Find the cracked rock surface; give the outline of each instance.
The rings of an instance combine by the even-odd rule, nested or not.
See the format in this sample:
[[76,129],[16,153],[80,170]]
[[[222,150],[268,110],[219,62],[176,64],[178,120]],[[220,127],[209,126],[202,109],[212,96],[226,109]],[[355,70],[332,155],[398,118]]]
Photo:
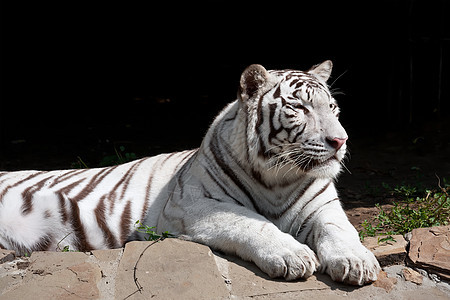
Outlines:
[[[415,274],[422,283],[405,280],[405,274],[411,271],[402,265],[386,266],[376,283],[362,287],[348,286],[333,282],[327,275],[315,274],[306,280],[287,282],[281,279],[270,279],[253,264],[236,258],[211,251],[209,247],[195,243],[176,239],[168,239],[158,242],[129,242],[124,248],[109,250],[97,250],[85,253],[79,252],[35,252],[29,257],[15,257],[13,253],[2,249],[3,261],[0,265],[0,299],[276,299],[364,299],[446,299],[450,298],[450,284],[432,277],[425,272]],[[390,249],[388,244],[379,245],[383,251],[377,251],[378,246],[372,243],[371,250],[384,257],[390,252],[398,256],[398,251],[404,246],[394,245],[395,250]]]
[[411,264],[417,267],[431,270],[438,275],[446,280],[450,280],[450,226],[437,226],[439,227],[424,228],[420,228],[412,230],[412,236],[410,242],[410,250],[408,254],[408,257]]

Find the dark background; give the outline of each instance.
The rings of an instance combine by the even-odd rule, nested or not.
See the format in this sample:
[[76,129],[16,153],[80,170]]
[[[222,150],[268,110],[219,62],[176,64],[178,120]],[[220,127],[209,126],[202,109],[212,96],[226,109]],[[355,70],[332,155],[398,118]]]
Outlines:
[[450,1],[327,1],[303,2],[263,1],[243,4],[219,1],[202,3],[166,2],[155,4],[151,2],[61,2],[50,4],[34,2],[2,6],[1,51],[0,164],[0,170],[68,168],[79,156],[90,166],[95,166],[101,158],[121,146],[139,156],[197,147],[214,117],[225,104],[235,99],[240,75],[246,66],[257,62],[269,69],[287,68],[304,70],[329,58],[334,62],[333,76],[329,81],[342,110],[341,119],[350,136],[349,142],[358,140],[382,145],[394,142],[416,147],[426,155],[449,148],[450,72]]

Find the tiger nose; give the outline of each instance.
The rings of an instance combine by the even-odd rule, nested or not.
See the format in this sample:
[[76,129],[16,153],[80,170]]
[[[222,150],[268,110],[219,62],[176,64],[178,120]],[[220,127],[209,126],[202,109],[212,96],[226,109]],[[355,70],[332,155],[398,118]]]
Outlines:
[[336,150],[339,150],[345,143],[348,138],[348,137],[343,138],[331,137],[326,137],[326,140],[328,144]]

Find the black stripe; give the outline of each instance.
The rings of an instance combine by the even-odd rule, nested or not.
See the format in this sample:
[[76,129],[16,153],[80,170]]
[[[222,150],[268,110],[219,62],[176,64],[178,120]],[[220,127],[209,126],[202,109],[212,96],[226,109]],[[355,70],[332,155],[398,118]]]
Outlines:
[[64,194],[67,198],[67,194],[75,187],[87,178],[82,178],[66,186],[55,192],[57,194],[59,201],[60,206],[59,208],[59,212],[62,218],[62,222],[64,223],[68,220],[68,216],[67,214],[65,201]]
[[[190,169],[192,162],[192,160],[184,164],[181,168],[177,173],[175,177],[176,182],[179,190],[180,191],[179,195],[179,199],[183,199],[185,186],[183,180],[182,180],[185,173]],[[174,190],[171,192],[175,192],[174,191],[176,187],[174,187]]]
[[21,208],[22,210],[22,214],[25,215],[30,214],[33,208],[32,204],[33,194],[41,190],[45,183],[53,176],[49,176],[34,184],[26,188],[22,193],[23,203]]
[[281,86],[279,83],[278,86],[273,94],[273,98],[279,98],[281,95]]
[[162,162],[160,164],[159,168],[162,169],[162,167],[170,158],[176,154],[180,153],[178,152],[174,152],[169,154],[162,160]]
[[155,172],[155,171],[156,170],[152,169],[148,179],[147,182],[145,195],[144,204],[141,215],[141,218],[138,220],[142,221],[145,219],[146,213],[149,205],[151,188],[152,188],[153,180]]
[[142,159],[133,164],[133,165],[125,175],[126,179],[123,181],[123,185],[122,192],[119,198],[119,199],[123,199],[124,196],[127,190],[129,184],[134,175],[139,167],[146,159]]
[[121,215],[120,230],[121,234],[120,235],[120,242],[121,246],[123,246],[127,239],[127,238],[130,234],[130,229],[132,225],[133,222],[131,218],[132,218],[131,209],[131,201],[128,201],[126,205],[123,210],[122,217]]
[[[328,201],[319,207],[314,211],[309,214],[303,221],[299,227],[299,228],[294,236],[296,237],[300,236],[299,235],[305,228],[314,215],[323,210],[324,207],[330,203],[334,202],[335,201],[339,201],[339,198],[335,198],[333,199]],[[309,232],[308,232],[307,236],[310,234],[312,227],[311,227]]]
[[212,199],[217,201],[222,202],[220,199],[216,199],[212,197],[212,195],[206,188],[202,183],[201,185],[201,189],[202,187],[204,197],[208,199]]
[[[106,194],[108,199],[110,203],[110,214],[114,213],[113,212],[116,199],[121,200],[123,200],[124,194],[125,194],[129,184],[136,170],[144,160],[139,160],[128,169],[128,170],[109,192],[109,193]],[[118,198],[116,192],[120,189],[118,188],[122,188],[121,194]]]
[[[215,161],[225,174],[225,175],[229,177],[233,182],[240,190],[249,199],[257,213],[261,213],[253,198],[253,197],[249,190],[244,186],[242,182],[237,175],[224,160],[224,158],[220,150],[219,143],[218,128],[215,128],[211,140],[210,145],[211,152]],[[222,145],[228,153],[231,158],[232,156],[228,149],[226,149],[226,145]]]
[[298,137],[302,135],[306,127],[306,123],[305,123],[302,129],[296,134],[291,142],[294,143],[296,140],[297,142]]
[[119,166],[114,166],[112,167],[106,168],[98,170],[98,173],[93,176],[92,178],[86,185],[76,196],[72,197],[71,201],[72,200],[77,202],[83,199],[89,195],[92,191],[95,187],[96,188],[101,181],[116,168]]
[[94,249],[93,248],[93,246],[88,242],[84,228],[80,218],[80,212],[79,207],[76,201],[69,199],[71,201],[69,201],[71,208],[71,224],[76,237],[75,246],[76,250],[82,251],[86,251]]
[[[211,173],[209,169],[205,169],[205,170],[209,176],[212,181],[217,185],[227,197],[235,201],[238,205],[243,206],[244,206],[243,204],[236,199],[230,195],[226,189],[226,188],[221,182],[217,180],[213,174]],[[214,169],[216,169],[215,167]]]
[[[263,123],[264,116],[262,106],[263,100],[265,96],[272,89],[270,89],[260,96],[257,109],[257,121],[255,125],[255,130],[259,139],[259,146],[258,155],[262,157],[266,157],[267,153],[267,148],[263,140],[263,135],[261,132],[261,127]],[[269,120],[269,122],[272,129],[273,125],[271,120]],[[273,115],[271,110],[271,114],[270,119],[272,119]],[[248,141],[248,135],[246,131],[246,138]],[[276,107],[276,104],[268,104],[270,105],[268,106],[275,105]],[[270,137],[268,140],[269,144],[270,142]]]
[[302,198],[305,193],[309,188],[315,181],[317,179],[309,179],[308,181],[292,201],[287,205],[283,211],[276,213],[266,213],[266,217],[270,218],[271,219],[278,219],[280,218],[287,212]]
[[[273,138],[277,136],[280,132],[284,130],[285,129],[281,126],[280,127],[279,129],[276,129],[273,123],[274,123],[273,119],[274,121],[275,114],[278,109],[278,105],[276,104],[269,104],[270,115],[269,119],[270,123],[270,131],[268,137],[268,142],[270,143]],[[280,124],[281,125],[281,121]]]
[[[263,113],[262,108],[263,96],[266,94],[262,95],[261,95],[258,100],[257,113],[256,111],[257,119],[255,126],[257,130],[261,125],[263,122]],[[247,113],[248,115],[248,112]]]
[[195,155],[196,155],[198,151],[198,147],[197,149],[194,149],[189,151],[188,150],[186,154],[178,164],[178,165],[182,165],[186,160],[186,159],[190,158]]
[[324,192],[325,192],[328,187],[330,186],[331,182],[330,180],[329,182],[322,187],[311,199],[304,203],[304,204],[301,209],[302,210],[304,210],[307,205],[309,204],[320,195]]
[[[286,78],[286,81],[290,80],[292,77],[296,75],[294,72],[290,72],[285,78]],[[296,81],[295,79],[289,84],[290,88],[292,85],[298,81],[298,78]]]
[[55,178],[53,182],[49,185],[49,188],[51,188],[60,183],[64,181],[66,181],[74,176],[76,176],[84,172],[91,170],[92,169],[83,169],[79,170],[75,169],[73,170],[71,170]]
[[0,193],[0,204],[2,201],[4,196],[8,191],[10,189],[18,186],[26,181],[31,180],[31,179],[40,175],[47,172],[42,172],[40,171],[30,175],[23,179],[18,181],[13,184],[11,184],[4,188]]
[[96,218],[98,226],[99,226],[103,233],[103,237],[105,240],[108,247],[108,248],[112,249],[116,248],[120,246],[117,242],[106,221],[106,211],[104,201],[106,197],[107,196],[102,196],[97,206],[94,210],[94,214]]

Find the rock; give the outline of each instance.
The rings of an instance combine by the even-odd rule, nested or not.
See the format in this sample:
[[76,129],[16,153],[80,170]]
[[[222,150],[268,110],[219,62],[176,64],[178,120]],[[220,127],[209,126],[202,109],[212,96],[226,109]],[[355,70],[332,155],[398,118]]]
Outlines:
[[30,262],[28,261],[20,260],[22,261],[17,261],[16,265],[19,270],[23,270],[28,268],[30,264]]
[[200,244],[174,239],[167,239],[159,242],[133,242],[127,243],[117,271],[115,294],[115,299],[149,299],[155,297],[155,299],[216,299],[227,298],[229,294],[222,277],[218,270],[212,253],[209,247]]
[[100,267],[101,271],[102,278],[97,282],[97,286],[99,289],[101,295],[100,299],[114,299],[115,288],[116,282],[116,275],[118,266],[123,253],[123,248],[118,249],[104,250],[94,250],[91,252],[92,254],[89,258],[88,262],[94,263]]
[[261,271],[255,264],[244,261],[236,257],[215,253],[216,262],[220,272],[222,273],[223,280],[226,284],[231,294],[235,297],[239,299],[247,297],[256,297],[260,295],[275,295],[279,293],[300,292],[324,290],[330,289],[330,286],[339,287],[339,283],[332,282],[328,275],[316,274],[305,280],[290,281],[286,281],[282,278],[272,279],[266,274]]
[[424,269],[431,273],[435,273],[445,279],[450,280],[450,226],[441,226],[437,227],[413,229],[412,236],[410,243],[410,249],[408,255],[409,263],[416,267]]
[[98,261],[103,262],[109,262],[119,260],[123,252],[123,249],[121,248],[119,249],[97,250],[95,250],[91,251],[92,255],[97,258]]
[[79,287],[74,287],[72,290],[73,293],[80,297],[84,297],[89,298],[99,297],[99,291],[97,286],[97,282],[99,281],[102,276],[101,270],[96,266],[90,263],[85,262],[80,264],[68,267],[68,270],[72,271],[77,277]]
[[11,250],[7,250],[3,249],[0,248],[0,264],[4,264],[2,263],[13,261],[15,258],[15,251]]
[[381,271],[378,275],[378,279],[372,285],[376,287],[382,288],[387,292],[389,293],[395,286],[397,283],[397,279],[395,278],[390,278],[388,277],[386,272],[385,271]]
[[412,236],[412,232],[409,232],[404,235],[405,240],[409,242],[411,240]]
[[404,268],[402,271],[402,273],[406,281],[410,281],[419,285],[421,285],[423,281],[423,276],[418,272],[409,268]]
[[363,242],[363,245],[373,252],[382,267],[391,265],[399,263],[403,263],[406,257],[406,249],[407,243],[402,235],[391,235],[395,241],[389,241],[378,243],[379,240],[384,238],[388,236],[366,237]]
[[79,252],[62,253],[60,252],[33,252],[30,258],[31,263],[26,274],[19,284],[9,288],[7,292],[1,295],[6,299],[78,299],[82,298],[93,299],[101,298],[97,286],[97,282],[101,277],[101,271],[97,265],[85,261],[89,258],[89,255]]

